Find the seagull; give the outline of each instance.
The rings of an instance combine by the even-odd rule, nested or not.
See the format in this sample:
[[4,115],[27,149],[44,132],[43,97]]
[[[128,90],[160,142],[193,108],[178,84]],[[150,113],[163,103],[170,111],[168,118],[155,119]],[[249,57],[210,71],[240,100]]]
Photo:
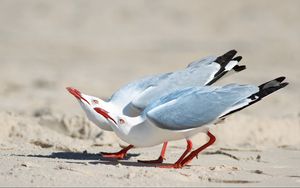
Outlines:
[[[254,104],[270,94],[288,85],[285,81],[285,77],[279,77],[258,86],[252,85],[229,84],[224,86],[215,87],[211,86],[193,87],[182,88],[170,93],[151,103],[143,110],[139,116],[132,117],[121,114],[115,113],[109,109],[97,107],[104,120],[106,119],[116,135],[124,141],[136,147],[149,147],[170,141],[186,139],[187,143],[187,148],[178,160],[173,164],[164,165],[158,166],[164,168],[182,168],[192,161],[193,158],[198,156],[199,153],[214,143],[216,139],[214,135],[209,130],[210,126],[232,114]],[[209,137],[209,141],[199,148],[192,151],[193,144],[190,138],[200,132],[206,133]],[[90,107],[88,104],[86,108]]]
[[[123,114],[130,117],[134,117],[139,116],[142,111],[153,101],[157,100],[162,96],[181,88],[198,86],[211,85],[225,75],[229,75],[230,73],[239,72],[245,69],[246,65],[237,65],[243,57],[239,56],[235,56],[238,52],[235,50],[231,50],[226,53],[218,57],[210,56],[190,63],[185,69],[146,77],[127,84],[114,93],[108,101],[104,101],[96,97],[84,94],[75,88],[69,87],[67,89],[71,94],[77,98],[81,106],[87,115],[88,119],[90,120],[100,128],[109,131],[113,131],[109,121],[107,120],[113,121],[108,112],[118,114]],[[130,148],[134,148],[134,144],[129,146],[116,153],[109,153],[101,152],[102,156],[112,158],[123,159]],[[154,163],[162,163],[165,157],[165,151],[167,147],[167,142],[164,142],[160,156],[157,160],[141,161],[139,162]]]

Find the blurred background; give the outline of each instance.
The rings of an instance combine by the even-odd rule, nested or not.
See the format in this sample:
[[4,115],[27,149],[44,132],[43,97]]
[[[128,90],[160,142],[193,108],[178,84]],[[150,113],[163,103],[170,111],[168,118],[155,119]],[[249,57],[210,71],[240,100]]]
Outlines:
[[291,118],[295,120],[292,124],[292,130],[299,130],[300,72],[299,68],[300,30],[300,0],[229,0],[225,1],[177,0],[112,0],[43,0],[0,0],[0,110],[28,115],[32,115],[44,110],[62,114],[75,114],[84,115],[79,106],[64,88],[72,85],[87,94],[98,96],[106,99],[120,87],[129,82],[147,75],[172,71],[184,68],[188,63],[209,55],[221,55],[231,49],[236,49],[243,57],[242,64],[247,65],[247,70],[222,80],[219,84],[236,82],[243,83],[260,84],[279,76],[285,75],[290,83],[288,87],[241,113],[250,117],[247,122],[259,117],[282,118]]

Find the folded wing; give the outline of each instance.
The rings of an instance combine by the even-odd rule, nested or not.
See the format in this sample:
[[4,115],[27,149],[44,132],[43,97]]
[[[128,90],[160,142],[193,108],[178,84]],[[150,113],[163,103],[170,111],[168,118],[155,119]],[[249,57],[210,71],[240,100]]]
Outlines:
[[259,91],[259,88],[257,86],[247,85],[243,85],[231,84],[226,86],[218,88],[212,87],[193,88],[182,90],[177,91],[169,95],[162,98],[154,103],[150,106],[145,109],[145,111],[147,118],[154,122],[157,126],[163,129],[176,130],[183,130],[187,129],[196,128],[215,121],[216,120],[229,109],[236,104],[246,99],[253,94]]
[[277,78],[262,84],[260,86],[246,85],[230,84],[223,87],[204,87],[188,88],[176,91],[170,94],[165,96],[153,103],[144,110],[145,115],[159,127],[163,129],[176,130],[182,130],[200,127],[206,124],[214,122],[220,119],[222,119],[231,114],[241,110],[259,101],[263,98],[280,89],[288,85],[288,82],[283,82],[286,77],[279,77]]
[[219,57],[209,57],[190,63],[187,68],[182,70],[170,73],[162,78],[156,83],[152,83],[152,85],[148,87],[140,93],[132,100],[131,105],[138,109],[142,110],[152,102],[158,99],[162,96],[172,92],[178,89],[188,87],[194,87],[208,85],[212,84],[229,72],[238,72],[243,70],[247,67],[237,65],[242,58],[241,56],[233,57],[238,53],[234,50],[232,50]]

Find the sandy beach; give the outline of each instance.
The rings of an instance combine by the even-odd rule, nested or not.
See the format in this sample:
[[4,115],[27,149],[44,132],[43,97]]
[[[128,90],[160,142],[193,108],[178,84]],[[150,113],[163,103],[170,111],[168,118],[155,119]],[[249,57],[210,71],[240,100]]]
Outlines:
[[[300,1],[258,0],[200,1],[194,0],[182,1],[178,0],[148,1],[131,0],[127,1],[36,1],[32,0],[26,1],[0,1],[0,178],[0,186],[171,186],[300,186],[300,58],[299,54],[300,44]],[[204,152],[188,166],[181,169],[163,169],[137,162],[138,159],[156,159],[162,146],[132,149],[125,160],[111,160],[101,157],[99,151],[117,151],[128,144],[116,137],[114,133],[102,131],[89,121],[74,98],[66,90],[66,86],[73,86],[85,93],[107,99],[119,88],[125,84],[148,75],[178,70],[184,68],[192,61],[211,55],[220,55],[234,48],[243,58],[241,63],[247,65],[247,70],[223,79],[216,85],[223,85],[229,83],[260,84],[280,76],[286,76],[290,85],[266,98],[262,101],[228,118],[221,124],[211,129],[217,139],[216,143]],[[185,149],[185,140],[171,142],[167,150],[165,163],[175,162]],[[193,138],[195,149],[207,141],[206,135],[200,134]]]

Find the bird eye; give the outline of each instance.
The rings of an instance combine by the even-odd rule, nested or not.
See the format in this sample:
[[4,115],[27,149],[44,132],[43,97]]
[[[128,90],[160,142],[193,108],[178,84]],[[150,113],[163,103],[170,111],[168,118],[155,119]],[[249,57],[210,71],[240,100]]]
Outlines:
[[94,104],[99,104],[99,101],[95,99],[93,99],[92,102]]
[[125,122],[125,120],[121,118],[119,120],[119,124],[124,124]]

